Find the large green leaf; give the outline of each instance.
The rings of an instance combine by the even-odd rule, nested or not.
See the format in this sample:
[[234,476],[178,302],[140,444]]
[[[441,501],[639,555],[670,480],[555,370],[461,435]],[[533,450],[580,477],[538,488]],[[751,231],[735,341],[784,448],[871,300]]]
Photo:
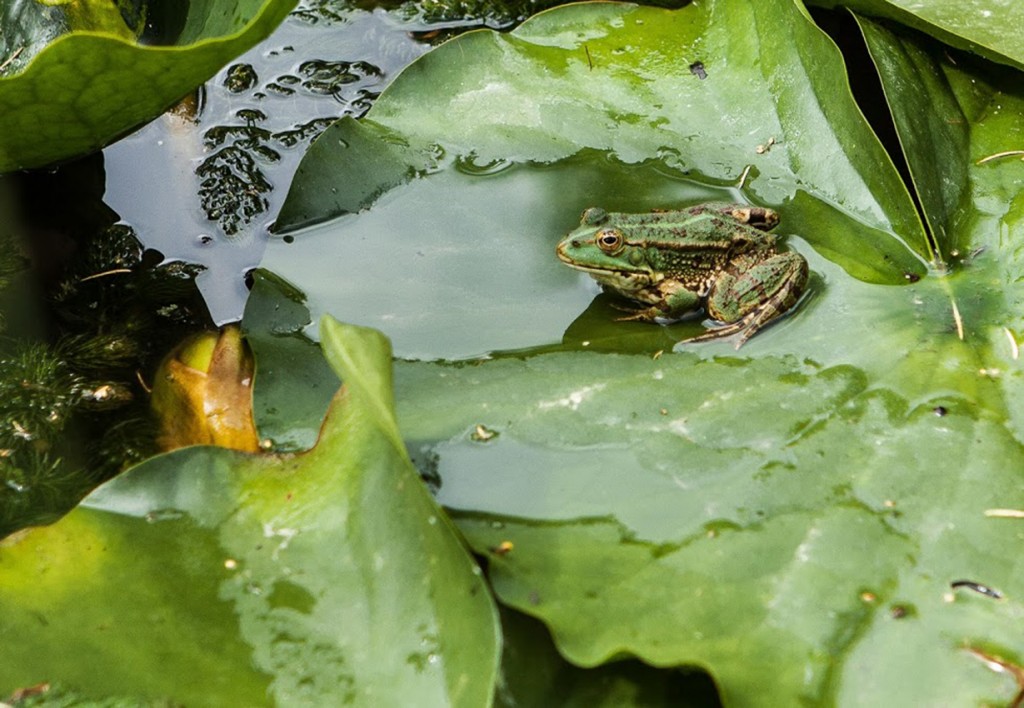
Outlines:
[[[969,171],[969,123],[956,97],[949,89],[947,77],[925,49],[912,40],[905,41],[880,25],[860,20],[869,48],[885,43],[886,51],[875,50],[871,53],[891,99],[889,103],[918,196],[942,260],[965,244],[956,244],[952,239],[967,235],[958,228],[957,219],[970,208]],[[920,111],[922,105],[930,106],[928,111]]]
[[[400,422],[415,450],[431,461],[442,482],[440,496],[479,553],[489,553],[493,586],[502,600],[547,622],[568,659],[589,667],[627,653],[659,666],[698,665],[712,672],[728,705],[859,704],[931,705],[1013,696],[1016,687],[972,659],[967,648],[997,649],[1019,661],[1021,645],[1015,622],[1024,610],[1018,598],[999,602],[965,591],[947,601],[951,582],[968,578],[1008,591],[1022,582],[1021,564],[1006,559],[1006,539],[1019,537],[1012,520],[986,518],[985,509],[1020,505],[1020,448],[1011,431],[963,396],[936,393],[910,400],[849,365],[825,367],[784,357],[704,360],[685,354],[652,358],[605,354],[553,354],[524,361],[501,360],[470,369],[411,363],[399,367]],[[477,424],[498,435],[485,443],[471,434]]]
[[474,563],[410,466],[393,418],[389,346],[380,334],[327,320],[320,326],[326,357],[347,383],[336,398],[315,449],[299,457],[249,456],[218,448],[190,448],[152,460],[96,490],[82,506],[52,526],[29,530],[0,544],[0,634],[6,647],[0,667],[0,694],[45,681],[58,681],[89,696],[120,695],[168,699],[188,705],[487,705],[492,697],[500,643],[494,606]]
[[1024,5],[1013,0],[900,0],[810,0],[809,4],[832,8],[843,7],[868,15],[893,19],[932,35],[953,46],[976,53],[998,62],[1024,69],[1024,52],[1020,40],[1024,27]]
[[[1011,675],[992,672],[983,655],[1020,666],[1024,650],[1018,631],[1024,570],[1012,553],[1024,530],[999,508],[1023,509],[1024,411],[1017,341],[1024,329],[1020,307],[1021,163],[1012,156],[975,163],[1024,144],[1024,99],[1018,75],[904,38],[876,56],[921,201],[947,267],[925,274],[906,248],[930,258],[918,223],[902,214],[906,195],[845,91],[835,55],[792,2],[718,1],[671,12],[606,5],[568,7],[540,15],[507,38],[479,33],[446,45],[403,73],[370,115],[389,134],[391,156],[436,140],[432,166],[412,160],[387,174],[386,195],[374,202],[345,184],[366,170],[360,160],[298,180],[292,191],[309,190],[288,218],[299,224],[373,204],[273,247],[267,265],[307,291],[314,311],[329,305],[395,335],[401,355],[423,358],[479,358],[472,362],[399,362],[396,371],[400,427],[422,470],[440,480],[438,494],[478,553],[488,556],[499,599],[548,623],[563,655],[584,667],[631,655],[657,666],[701,666],[713,675],[728,705],[937,705],[1011,701],[1019,689]],[[734,352],[727,343],[675,344],[699,328],[693,323],[664,327],[613,321],[614,311],[596,290],[555,262],[550,249],[585,205],[635,211],[743,194],[722,187],[750,162],[749,196],[782,210],[782,230],[812,265],[811,294],[795,313]],[[746,157],[745,141],[763,129],[766,114],[779,122],[765,132],[781,141],[756,158]],[[341,150],[361,128],[350,122],[326,134],[316,150]],[[688,73],[697,59],[704,63],[705,81]],[[808,119],[810,106],[820,106],[822,121]],[[1002,591],[997,600],[973,582]]]
[[[171,46],[145,46],[117,29],[112,21],[67,23],[55,16],[56,8],[43,8],[35,2],[5,3],[0,43],[0,172],[42,166],[96,150],[157,115],[208,79],[226,63],[269,34],[295,4],[295,0],[204,0],[188,4],[180,31]],[[69,6],[97,7],[110,4],[77,0]]]

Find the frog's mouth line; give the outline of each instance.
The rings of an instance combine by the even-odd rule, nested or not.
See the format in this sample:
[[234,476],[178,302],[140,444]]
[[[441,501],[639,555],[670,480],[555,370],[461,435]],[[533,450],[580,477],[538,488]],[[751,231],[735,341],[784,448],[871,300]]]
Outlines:
[[595,275],[616,275],[620,276],[628,272],[624,270],[609,269],[583,266],[574,262],[559,248],[556,252],[557,257],[563,262],[574,269],[580,271]]
[[593,275],[624,276],[627,272],[623,270],[604,269],[600,268],[582,266],[568,261],[565,261],[569,266],[576,270],[584,272]]

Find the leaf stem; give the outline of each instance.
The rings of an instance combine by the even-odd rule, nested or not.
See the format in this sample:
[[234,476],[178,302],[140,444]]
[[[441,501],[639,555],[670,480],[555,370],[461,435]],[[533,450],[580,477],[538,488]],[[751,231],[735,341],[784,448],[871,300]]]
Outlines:
[[1019,156],[1024,160],[1024,150],[1013,150],[1009,151],[1005,151],[993,154],[980,159],[976,163],[976,165],[980,165],[998,159],[1005,157]]
[[0,73],[4,72],[9,65],[15,61],[25,48],[25,46],[21,46],[16,49],[9,57],[0,64]]

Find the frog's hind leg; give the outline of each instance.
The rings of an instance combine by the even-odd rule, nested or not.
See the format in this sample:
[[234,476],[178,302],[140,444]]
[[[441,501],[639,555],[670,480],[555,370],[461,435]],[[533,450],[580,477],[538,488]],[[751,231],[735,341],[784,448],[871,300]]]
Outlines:
[[739,348],[763,327],[783,314],[797,303],[805,288],[808,278],[808,266],[806,260],[797,253],[785,252],[725,274],[713,285],[708,297],[708,314],[725,324],[687,341],[706,341],[740,333],[735,349]]

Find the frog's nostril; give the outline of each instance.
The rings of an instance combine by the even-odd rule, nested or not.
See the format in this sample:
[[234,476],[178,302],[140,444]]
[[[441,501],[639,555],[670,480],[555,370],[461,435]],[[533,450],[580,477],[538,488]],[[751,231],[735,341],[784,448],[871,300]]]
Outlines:
[[571,244],[573,247],[574,248],[578,248],[580,247],[580,243],[579,241],[574,239],[571,243]]

